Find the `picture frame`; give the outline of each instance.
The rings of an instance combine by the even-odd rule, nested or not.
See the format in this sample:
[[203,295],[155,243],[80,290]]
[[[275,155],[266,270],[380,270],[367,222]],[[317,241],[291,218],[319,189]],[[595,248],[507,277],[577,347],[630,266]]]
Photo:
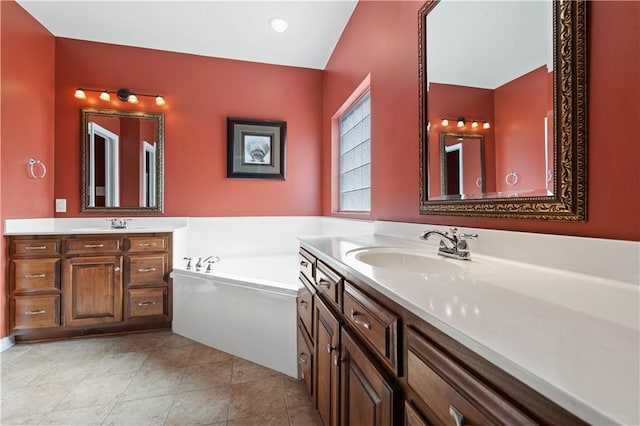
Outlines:
[[265,120],[227,117],[227,178],[263,179],[286,180],[286,122],[277,120]]

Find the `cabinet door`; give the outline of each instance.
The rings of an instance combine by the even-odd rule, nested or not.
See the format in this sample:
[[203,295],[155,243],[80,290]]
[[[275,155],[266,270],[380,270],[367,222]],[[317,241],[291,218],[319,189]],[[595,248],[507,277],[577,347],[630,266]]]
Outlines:
[[315,400],[317,409],[324,426],[337,426],[339,422],[339,384],[340,322],[325,305],[319,297],[315,296],[315,335],[316,339],[315,344],[316,362],[315,371],[316,385]]
[[343,329],[341,339],[342,350],[341,396],[341,415],[343,425],[358,426],[393,426],[395,417],[397,392],[393,383],[381,370],[352,337],[349,332]]
[[86,256],[66,259],[63,277],[64,325],[69,326],[89,326],[110,323],[121,322],[123,315],[123,297],[121,273],[122,256]]
[[168,253],[159,253],[157,254],[135,255],[128,255],[125,260],[125,269],[126,273],[125,277],[125,281],[129,286],[142,285],[166,285],[168,278]]
[[299,321],[297,329],[297,344],[298,352],[299,378],[304,381],[310,396],[313,396],[314,388],[313,390],[314,380],[313,374],[314,360],[314,354],[306,332],[302,329],[302,325]]

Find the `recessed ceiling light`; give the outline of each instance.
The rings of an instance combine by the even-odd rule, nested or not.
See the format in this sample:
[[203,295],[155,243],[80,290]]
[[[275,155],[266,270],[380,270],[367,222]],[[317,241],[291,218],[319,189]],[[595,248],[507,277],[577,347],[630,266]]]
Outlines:
[[274,17],[269,20],[269,24],[273,30],[279,33],[285,32],[288,29],[289,25],[288,21],[286,19],[278,17]]

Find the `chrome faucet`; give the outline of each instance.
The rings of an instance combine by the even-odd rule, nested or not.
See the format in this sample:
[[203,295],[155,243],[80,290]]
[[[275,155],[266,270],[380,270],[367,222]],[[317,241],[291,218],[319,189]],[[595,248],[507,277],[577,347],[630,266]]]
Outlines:
[[467,240],[477,238],[478,234],[457,234],[457,228],[451,227],[450,232],[445,232],[434,230],[424,232],[420,238],[426,241],[430,236],[435,235],[440,238],[440,245],[438,250],[438,254],[444,256],[462,260],[470,260],[470,254]]
[[132,219],[112,218],[110,219],[105,219],[110,222],[110,225],[112,229],[124,229],[128,228],[128,222]]

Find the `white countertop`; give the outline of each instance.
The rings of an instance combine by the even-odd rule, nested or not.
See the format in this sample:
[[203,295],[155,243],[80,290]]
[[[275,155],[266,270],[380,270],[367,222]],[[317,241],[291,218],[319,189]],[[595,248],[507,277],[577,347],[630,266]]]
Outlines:
[[66,219],[56,218],[28,219],[10,219],[5,221],[4,235],[65,235],[139,233],[173,232],[189,226],[185,218],[149,218],[141,218],[129,219],[128,228],[111,228],[107,218],[70,218]]
[[409,241],[375,235],[358,237],[304,237],[299,240],[321,258],[325,256],[341,262],[345,268],[383,294],[582,419],[596,425],[617,423],[635,425],[640,424],[639,403],[640,389],[640,292],[638,287],[628,283],[484,256],[474,255],[471,262],[442,258],[441,262],[457,264],[463,268],[460,272],[445,274],[413,273],[370,266],[346,255],[351,250],[368,247],[410,247],[436,252],[434,247]]

